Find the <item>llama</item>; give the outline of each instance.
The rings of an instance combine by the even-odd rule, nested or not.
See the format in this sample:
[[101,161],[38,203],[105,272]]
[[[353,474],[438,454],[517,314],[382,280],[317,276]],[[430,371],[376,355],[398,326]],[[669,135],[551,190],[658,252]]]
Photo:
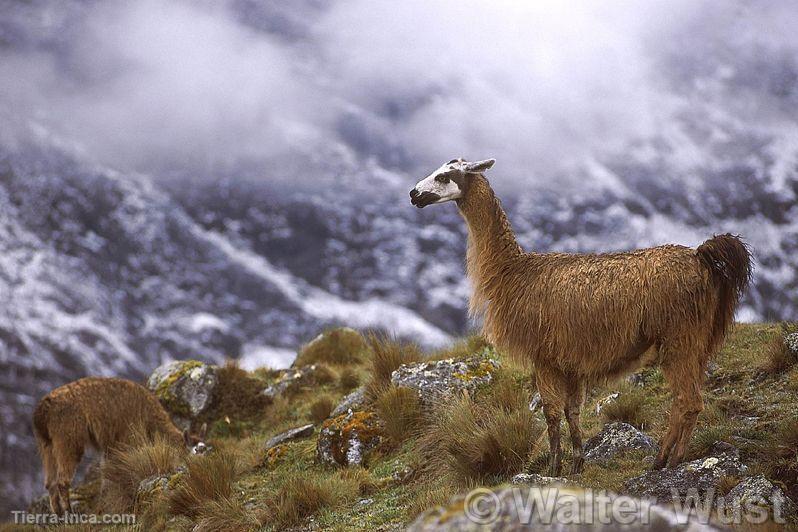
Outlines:
[[568,423],[573,452],[572,474],[581,472],[584,464],[579,416],[587,384],[619,376],[636,368],[651,347],[674,397],[667,431],[662,438],[653,468],[674,467],[682,461],[699,413],[703,410],[701,387],[707,362],[719,348],[733,320],[735,308],[751,277],[751,259],[745,244],[731,234],[716,236],[694,249],[674,244],[627,252],[602,254],[526,253],[519,246],[500,203],[482,172],[494,166],[494,159],[473,162],[455,159],[435,170],[410,192],[411,203],[418,208],[454,200],[468,227],[467,272],[473,287],[469,308],[471,315],[483,317],[483,333],[496,347],[515,359],[532,363],[546,421],[550,450],[549,475],[561,475],[560,420],[563,412]]
[[69,490],[72,480],[86,448],[90,446],[107,456],[110,450],[121,444],[131,443],[135,432],[140,430],[146,438],[160,435],[176,447],[188,446],[195,453],[204,451],[205,445],[200,440],[204,438],[206,428],[204,424],[199,436],[190,436],[187,430],[182,433],[176,428],[155,396],[142,386],[131,381],[115,378],[86,377],[57,388],[40,400],[33,414],[33,428],[42,460],[45,478],[45,486],[48,492],[52,512],[62,514],[70,511]]

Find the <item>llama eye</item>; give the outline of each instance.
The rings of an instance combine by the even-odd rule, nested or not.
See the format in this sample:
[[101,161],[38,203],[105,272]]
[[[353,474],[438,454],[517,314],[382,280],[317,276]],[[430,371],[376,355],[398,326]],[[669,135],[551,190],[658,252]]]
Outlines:
[[450,181],[449,178],[443,175],[438,175],[440,176],[436,176],[435,180],[438,182],[445,184],[449,182]]

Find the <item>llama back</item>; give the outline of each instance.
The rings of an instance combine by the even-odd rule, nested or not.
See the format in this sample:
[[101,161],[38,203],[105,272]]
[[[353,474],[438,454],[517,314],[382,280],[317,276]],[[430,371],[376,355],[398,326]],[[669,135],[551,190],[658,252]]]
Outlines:
[[485,314],[485,330],[492,340],[517,358],[534,362],[540,352],[557,359],[562,369],[584,374],[604,374],[623,370],[626,363],[631,364],[662,335],[676,335],[698,323],[711,324],[717,299],[710,274],[699,259],[696,250],[682,246],[668,245],[631,252],[595,255],[545,254],[524,255],[520,260],[528,262],[522,270],[528,275],[496,286]]
[[65,385],[54,390],[40,402],[34,415],[34,429],[51,440],[55,424],[61,429],[77,432],[85,431],[91,444],[103,450],[120,443],[128,442],[135,431],[141,429],[149,436],[158,433],[164,434],[178,446],[182,441],[180,433],[156,398],[142,386],[124,379],[93,377],[87,377]]

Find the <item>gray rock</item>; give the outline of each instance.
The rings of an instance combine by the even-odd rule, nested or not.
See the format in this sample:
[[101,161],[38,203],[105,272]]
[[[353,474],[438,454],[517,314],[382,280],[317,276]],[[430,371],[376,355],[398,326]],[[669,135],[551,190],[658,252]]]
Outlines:
[[576,485],[573,482],[563,477],[550,477],[532,473],[521,473],[514,476],[511,480],[511,484],[524,485],[544,486],[553,485],[561,485],[565,486],[572,485]]
[[778,523],[782,520],[794,522],[798,516],[798,506],[780,489],[760,474],[742,480],[739,484],[732,489],[725,498],[728,506],[745,508],[748,503],[767,509],[769,516]]
[[533,412],[537,411],[542,405],[542,399],[540,393],[536,392],[533,396],[530,402],[529,407],[529,411]]
[[784,336],[784,343],[787,348],[792,354],[793,356],[798,357],[798,332],[788,334]]
[[311,436],[314,432],[314,428],[313,424],[306,425],[290,429],[271,438],[266,442],[265,447],[266,451],[286,442]]
[[159,400],[170,413],[177,418],[194,419],[210,405],[213,395],[213,391],[218,381],[217,372],[217,367],[193,360],[170,362],[159,367],[152,373],[147,382],[148,388],[155,393]]
[[365,404],[365,387],[361,386],[344,397],[338,405],[333,410],[330,415],[330,417],[336,417],[342,414],[346,413],[350,410],[360,410]]
[[163,493],[173,489],[177,481],[186,471],[186,467],[180,466],[173,472],[166,474],[156,474],[146,478],[141,481],[138,486],[136,496],[137,500],[143,500],[159,493]]
[[646,374],[643,372],[636,372],[626,377],[626,381],[633,386],[637,386],[642,387],[645,385],[647,378]]
[[[601,493],[577,487],[549,486],[522,486],[517,485],[500,488],[495,491],[484,489],[456,496],[446,504],[423,512],[407,528],[407,532],[458,531],[486,531],[507,532],[523,530],[580,531],[614,531],[622,529],[644,531],[683,530],[694,532],[717,530],[710,526],[701,524],[690,516],[672,509],[656,505],[648,501],[606,492]],[[613,507],[622,509],[613,512]]]
[[288,391],[289,389],[306,385],[311,384],[317,371],[317,364],[309,365],[283,370],[281,374],[273,384],[261,391],[261,394],[271,399],[274,399]]
[[593,463],[605,462],[628,451],[641,450],[655,455],[658,448],[657,443],[649,436],[629,424],[621,422],[613,422],[604,426],[601,431],[586,442],[584,448],[586,462]]
[[667,504],[674,503],[676,499],[682,500],[689,495],[692,488],[700,496],[717,493],[718,484],[721,478],[725,476],[744,477],[748,468],[739,460],[739,453],[731,452],[721,452],[714,456],[702,458],[681,464],[677,467],[650,471],[628,480],[623,487],[625,491],[636,496],[656,498],[658,502]]
[[382,427],[381,422],[374,412],[362,411],[349,412],[327,420],[323,424],[317,442],[317,459],[320,463],[343,466],[361,465],[365,467],[369,453],[382,442]]
[[487,349],[483,353],[462,358],[423,362],[402,365],[392,373],[391,382],[397,386],[410,388],[417,391],[423,405],[428,406],[434,405],[445,399],[459,395],[465,392],[472,392],[480,385],[491,382],[494,373],[499,367],[499,363],[490,356],[492,352]]
[[599,400],[596,404],[595,411],[596,415],[600,414],[601,410],[608,405],[616,401],[620,396],[620,392],[613,392],[604,398]]

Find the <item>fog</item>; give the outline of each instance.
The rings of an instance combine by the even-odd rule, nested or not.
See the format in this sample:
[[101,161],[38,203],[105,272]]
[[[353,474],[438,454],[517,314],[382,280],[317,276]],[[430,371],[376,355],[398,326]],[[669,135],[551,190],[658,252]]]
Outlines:
[[[675,116],[705,102],[695,101],[697,84],[707,80],[735,83],[744,57],[735,55],[741,48],[795,52],[798,17],[788,3],[672,1],[622,2],[593,1],[569,6],[557,1],[363,1],[264,3],[233,1],[224,3],[141,0],[134,2],[60,2],[8,3],[0,56],[0,104],[13,116],[46,128],[107,165],[159,175],[211,176],[252,167],[264,177],[311,178],[302,171],[329,159],[351,165],[371,163],[404,173],[427,170],[454,156],[498,158],[503,173],[516,181],[544,181],[669,130]],[[763,97],[752,110],[737,88],[719,91],[722,107],[742,114],[755,126],[772,127],[779,115]],[[682,156],[701,158],[701,145],[689,145]]]

